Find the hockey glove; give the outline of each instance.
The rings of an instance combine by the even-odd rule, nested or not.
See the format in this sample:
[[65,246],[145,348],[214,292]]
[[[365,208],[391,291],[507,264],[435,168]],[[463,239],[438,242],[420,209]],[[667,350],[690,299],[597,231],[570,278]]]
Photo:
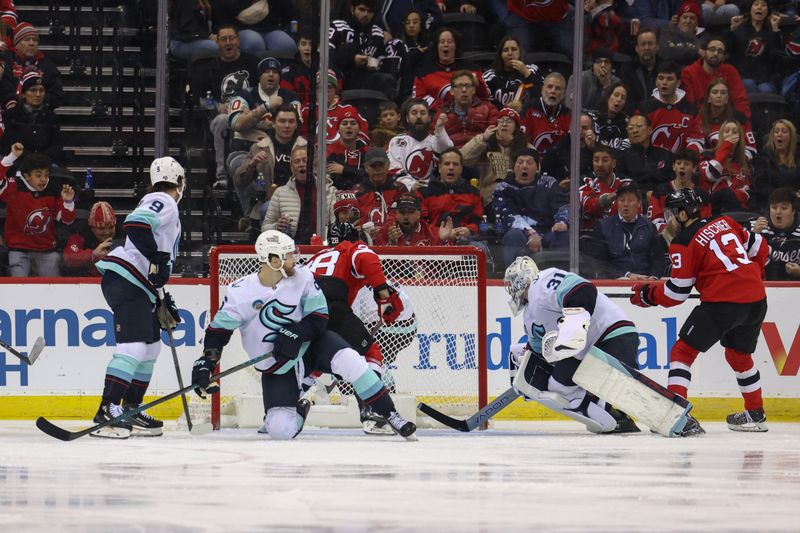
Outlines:
[[169,262],[171,257],[169,253],[163,252],[155,252],[150,258],[151,262],[148,275],[148,279],[156,289],[162,288],[168,282],[170,275],[170,267]]
[[300,321],[281,328],[277,333],[277,337],[274,341],[273,355],[276,359],[285,358],[290,360],[302,356],[302,344],[307,341],[310,341],[308,327]]
[[217,349],[205,349],[203,356],[195,361],[192,370],[192,384],[199,386],[194,390],[201,398],[205,399],[208,394],[213,394],[219,392],[219,384],[216,382],[211,382],[210,378],[221,356],[221,351]]
[[656,304],[654,296],[655,286],[648,283],[635,283],[632,288],[633,294],[630,299],[630,302],[634,305],[645,308],[658,305]]
[[156,316],[162,329],[167,330],[171,330],[175,329],[176,325],[182,321],[179,314],[179,311],[170,293],[164,292],[159,302],[157,302],[156,312]]
[[[385,324],[391,324],[397,319],[404,309],[404,306],[399,294],[393,287],[387,285],[375,290],[375,296],[379,311],[379,314]],[[385,298],[378,296],[379,290],[386,288],[389,292],[389,296]]]

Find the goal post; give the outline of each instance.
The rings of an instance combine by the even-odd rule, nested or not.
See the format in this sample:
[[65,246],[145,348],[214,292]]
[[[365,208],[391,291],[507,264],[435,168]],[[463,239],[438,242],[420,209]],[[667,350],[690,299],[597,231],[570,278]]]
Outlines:
[[[398,288],[409,309],[394,324],[376,329],[375,338],[384,356],[383,379],[404,415],[416,414],[419,425],[432,425],[415,411],[416,402],[422,401],[453,416],[468,416],[487,404],[486,271],[485,253],[474,247],[438,247],[371,247],[379,256],[388,281]],[[210,406],[198,407],[201,402],[194,400],[196,413],[206,409],[214,427],[260,425],[263,414],[260,375],[256,370],[234,374],[221,383],[221,392],[213,395]],[[228,286],[236,280],[258,270],[260,266],[253,246],[214,246],[210,252],[210,308],[207,324],[212,320],[222,301]],[[309,425],[357,426],[359,422],[351,389],[347,383],[339,383],[311,410]],[[378,324],[377,308],[370,290],[364,289],[353,303],[353,310],[371,330]],[[235,333],[223,354],[222,369],[238,364],[247,357],[241,346],[239,334]],[[299,246],[301,264],[325,246]],[[321,416],[336,412],[336,416]]]

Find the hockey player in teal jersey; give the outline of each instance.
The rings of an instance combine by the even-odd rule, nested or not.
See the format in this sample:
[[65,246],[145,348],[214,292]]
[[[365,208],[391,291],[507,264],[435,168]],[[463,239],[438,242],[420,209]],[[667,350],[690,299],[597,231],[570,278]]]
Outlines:
[[262,392],[266,416],[264,428],[273,440],[285,440],[293,438],[301,431],[310,406],[308,400],[300,399],[302,380],[313,372],[329,373],[352,384],[357,395],[389,424],[395,432],[409,440],[414,440],[415,425],[400,416],[379,376],[369,368],[366,361],[336,333],[327,330],[328,308],[326,299],[309,270],[296,265],[294,241],[282,232],[268,229],[259,236],[255,246],[261,266],[259,271],[241,278],[230,285],[221,307],[206,330],[203,355],[193,364],[192,383],[199,385],[197,392],[201,396],[218,391],[220,387],[209,379],[234,331],[240,329],[243,349],[252,359],[270,352],[272,356],[255,364],[255,368],[262,372]]
[[[173,327],[179,319],[177,309],[170,295],[164,292],[163,302],[159,300],[159,292],[168,281],[177,252],[181,230],[178,205],[186,186],[184,168],[170,156],[153,160],[150,169],[151,186],[134,211],[127,216],[124,223],[126,238],[124,245],[116,248],[95,265],[103,277],[101,286],[106,300],[114,314],[116,346],[111,360],[107,366],[102,400],[94,421],[99,423],[122,414],[125,408],[138,406],[142,401],[149,384],[161,346],[161,327]],[[104,427],[91,435],[119,439],[133,435],[158,436],[163,433],[163,423],[142,412],[123,421]],[[160,308],[158,318],[155,311]]]

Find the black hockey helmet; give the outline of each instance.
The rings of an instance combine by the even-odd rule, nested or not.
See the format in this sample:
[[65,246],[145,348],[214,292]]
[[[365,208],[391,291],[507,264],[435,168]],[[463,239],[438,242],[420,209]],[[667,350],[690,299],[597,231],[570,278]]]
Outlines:
[[671,210],[675,213],[682,209],[685,210],[689,218],[696,218],[699,216],[702,203],[702,199],[696,194],[694,190],[687,188],[683,188],[669,194],[666,199],[665,208]]
[[355,242],[360,240],[359,234],[355,227],[351,223],[347,222],[337,223],[339,222],[330,224],[328,231],[328,243],[333,246],[338,244],[343,241],[348,241]]

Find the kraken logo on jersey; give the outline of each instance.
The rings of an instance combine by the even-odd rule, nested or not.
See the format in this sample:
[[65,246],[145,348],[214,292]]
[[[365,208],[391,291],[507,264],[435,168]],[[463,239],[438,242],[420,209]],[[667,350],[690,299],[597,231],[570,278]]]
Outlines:
[[276,299],[273,299],[266,303],[261,309],[259,313],[259,320],[266,328],[272,331],[263,337],[262,342],[274,342],[278,330],[295,322],[288,316],[298,307],[295,305],[288,305],[283,303]]

